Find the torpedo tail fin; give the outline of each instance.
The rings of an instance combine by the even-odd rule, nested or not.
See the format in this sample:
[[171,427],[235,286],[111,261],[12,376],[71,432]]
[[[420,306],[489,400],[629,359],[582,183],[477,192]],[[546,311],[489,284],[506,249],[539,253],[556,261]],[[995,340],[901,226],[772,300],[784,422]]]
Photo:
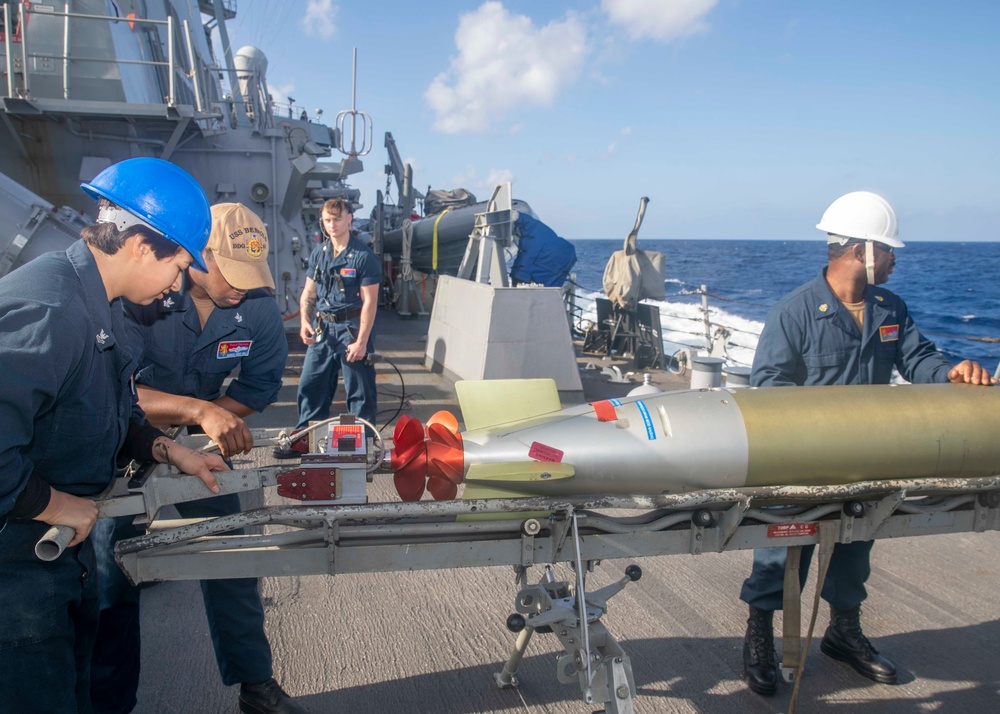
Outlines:
[[466,429],[470,431],[529,418],[558,411],[562,408],[555,381],[550,379],[522,379],[518,380],[470,380],[457,382],[455,386]]

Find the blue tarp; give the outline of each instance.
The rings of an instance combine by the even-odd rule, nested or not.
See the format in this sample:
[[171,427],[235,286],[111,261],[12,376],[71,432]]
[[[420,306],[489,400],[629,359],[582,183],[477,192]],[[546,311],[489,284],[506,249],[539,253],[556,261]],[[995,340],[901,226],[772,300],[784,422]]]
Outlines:
[[520,283],[535,283],[550,287],[562,287],[577,259],[574,245],[560,237],[547,225],[525,213],[520,213],[517,222],[517,227],[520,235],[518,252],[510,272],[511,279]]

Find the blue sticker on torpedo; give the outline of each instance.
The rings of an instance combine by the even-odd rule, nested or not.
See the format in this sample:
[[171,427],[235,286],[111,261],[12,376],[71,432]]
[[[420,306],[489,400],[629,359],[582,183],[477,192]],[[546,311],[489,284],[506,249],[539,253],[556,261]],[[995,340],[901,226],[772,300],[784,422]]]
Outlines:
[[637,401],[636,403],[644,422],[646,429],[648,440],[656,440],[656,435],[651,416],[644,402],[642,401]]

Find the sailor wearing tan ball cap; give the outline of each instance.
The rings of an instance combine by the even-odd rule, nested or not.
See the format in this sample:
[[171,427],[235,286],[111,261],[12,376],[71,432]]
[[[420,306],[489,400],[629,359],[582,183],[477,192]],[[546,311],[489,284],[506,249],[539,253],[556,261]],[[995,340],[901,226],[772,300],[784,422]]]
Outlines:
[[244,205],[237,203],[223,203],[212,207],[212,230],[206,249],[209,257],[213,258],[224,279],[233,289],[245,291],[258,288],[274,289],[274,282],[267,262],[269,245],[266,229],[258,216]]

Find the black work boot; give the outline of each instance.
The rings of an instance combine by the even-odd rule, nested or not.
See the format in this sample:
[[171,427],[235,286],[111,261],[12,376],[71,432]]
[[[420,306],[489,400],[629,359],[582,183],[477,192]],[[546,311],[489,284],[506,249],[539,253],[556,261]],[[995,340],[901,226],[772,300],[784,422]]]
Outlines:
[[897,676],[895,667],[892,662],[880,655],[863,633],[860,624],[860,606],[847,610],[838,610],[831,607],[831,622],[821,642],[821,651],[834,659],[848,663],[853,669],[863,676],[877,682],[892,684],[896,682]]
[[240,711],[246,714],[309,714],[307,710],[290,697],[273,677],[263,682],[255,684],[245,683],[241,685],[239,699]]
[[777,686],[777,659],[774,646],[773,631],[773,611],[760,610],[750,605],[743,651],[743,668],[744,678],[751,690],[761,695],[769,696],[775,694]]

